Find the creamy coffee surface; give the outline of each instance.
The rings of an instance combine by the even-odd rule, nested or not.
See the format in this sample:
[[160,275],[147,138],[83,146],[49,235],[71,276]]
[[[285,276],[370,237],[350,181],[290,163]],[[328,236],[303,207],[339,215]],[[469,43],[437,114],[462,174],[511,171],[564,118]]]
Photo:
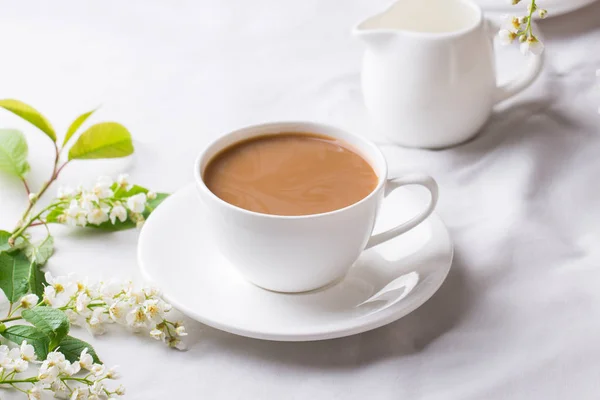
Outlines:
[[307,133],[280,133],[282,134],[262,136],[237,143],[217,154],[208,164],[202,177],[208,188],[217,196],[228,203],[251,211],[268,214],[290,216],[307,215],[328,212],[346,207],[359,201],[372,192],[377,185],[378,178],[369,163],[342,142],[330,137]]

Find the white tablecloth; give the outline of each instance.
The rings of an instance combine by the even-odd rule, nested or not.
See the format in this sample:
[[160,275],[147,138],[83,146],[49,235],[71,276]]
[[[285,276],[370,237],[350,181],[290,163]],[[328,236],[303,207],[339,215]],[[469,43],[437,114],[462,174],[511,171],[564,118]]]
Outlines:
[[[172,351],[148,338],[113,331],[93,339],[83,330],[78,334],[89,339],[107,364],[120,364],[129,399],[445,399],[597,399],[600,391],[600,188],[597,180],[600,175],[600,92],[594,88],[596,68],[600,68],[600,7],[599,3],[574,13],[542,22],[549,62],[539,82],[497,112],[476,140],[444,151],[411,150],[382,145],[393,172],[419,170],[434,175],[442,186],[439,213],[448,226],[456,246],[456,259],[447,281],[433,298],[406,318],[374,331],[342,339],[311,343],[276,343],[236,337],[187,320],[189,352]],[[65,168],[62,183],[88,183],[97,176],[127,171],[135,182],[163,191],[174,191],[192,180],[192,162],[204,144],[227,130],[251,123],[279,119],[310,119],[333,123],[369,136],[361,100],[359,77],[362,46],[349,36],[350,26],[383,7],[387,1],[172,0],[36,1],[1,0],[0,5],[0,97],[19,98],[39,108],[62,132],[77,114],[102,105],[93,120],[114,120],[124,123],[135,137],[136,153],[132,160],[77,162]],[[96,279],[140,279],[136,263],[137,232],[83,235],[56,227],[57,252],[47,267],[55,273],[74,273]],[[31,184],[38,187],[50,169],[52,147],[44,135],[5,112],[0,114],[0,125],[23,128],[30,142]],[[27,200],[18,181],[0,177],[0,228],[12,227]],[[501,50],[500,73],[507,78],[523,61],[513,48]]]

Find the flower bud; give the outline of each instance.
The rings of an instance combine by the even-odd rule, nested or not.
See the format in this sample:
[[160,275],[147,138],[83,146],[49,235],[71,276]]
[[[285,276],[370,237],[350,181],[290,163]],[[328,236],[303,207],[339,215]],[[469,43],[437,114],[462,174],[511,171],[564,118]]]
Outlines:
[[539,17],[543,19],[546,18],[547,14],[548,13],[546,9],[539,9],[538,12]]

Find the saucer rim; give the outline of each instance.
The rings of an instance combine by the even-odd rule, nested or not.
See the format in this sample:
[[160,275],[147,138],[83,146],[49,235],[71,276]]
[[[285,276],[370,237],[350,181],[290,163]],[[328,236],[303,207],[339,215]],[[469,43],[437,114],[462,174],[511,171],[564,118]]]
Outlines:
[[[335,339],[362,333],[376,329],[396,321],[411,313],[428,301],[439,289],[445,281],[450,271],[454,258],[454,246],[448,230],[441,218],[435,212],[422,223],[429,223],[434,232],[433,236],[443,239],[445,250],[444,254],[448,254],[447,261],[439,269],[444,271],[444,275],[422,295],[420,299],[409,306],[401,307],[397,304],[385,310],[379,311],[372,315],[385,315],[362,324],[349,327],[334,327],[326,328],[326,324],[316,333],[313,329],[308,332],[288,333],[266,332],[265,330],[241,328],[234,325],[223,323],[205,316],[179,301],[167,293],[162,291],[162,297],[185,315],[195,320],[218,330],[245,337],[262,340],[286,342],[303,342]],[[140,232],[137,249],[137,261],[142,276],[145,281],[160,288],[160,286],[146,269],[142,260],[142,244],[147,231],[146,226],[152,218],[153,212]],[[195,181],[180,188],[164,201],[168,202],[174,196],[178,194],[183,197],[188,190],[196,193]],[[404,188],[410,195],[416,197],[416,195],[412,190]],[[303,296],[303,292],[292,295]],[[251,283],[261,290],[266,290]],[[289,293],[281,293],[281,295],[290,295]],[[155,211],[159,210],[160,206]]]

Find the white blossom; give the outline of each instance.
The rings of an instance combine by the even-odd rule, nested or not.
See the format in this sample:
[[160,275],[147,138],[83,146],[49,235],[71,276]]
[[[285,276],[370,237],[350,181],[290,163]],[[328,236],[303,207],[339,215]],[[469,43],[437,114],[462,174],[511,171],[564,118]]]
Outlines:
[[149,334],[151,337],[157,340],[164,341],[166,336],[164,332],[161,330],[155,328],[150,331]]
[[91,192],[83,192],[81,195],[80,205],[84,210],[89,211],[96,207],[99,203],[99,199],[98,197],[95,193]]
[[93,364],[93,365],[90,370],[90,372],[94,374],[97,377],[103,376],[105,373],[105,371],[106,367],[102,364]]
[[36,361],[36,355],[33,346],[28,344],[26,340],[24,340],[21,344],[19,349],[20,351],[20,356],[24,361],[31,362]]
[[26,391],[28,400],[40,400],[42,399],[42,395],[43,387],[40,383],[36,383],[33,387]]
[[103,324],[107,321],[106,309],[103,307],[96,307],[92,312],[91,316],[88,320],[88,327],[91,333],[96,335],[105,333],[105,329]]
[[18,359],[14,359],[13,364],[14,371],[18,373],[23,372],[27,370],[29,365],[27,361],[26,361],[21,358],[16,358]]
[[88,390],[84,389],[77,387],[79,388],[74,389],[71,395],[70,400],[87,400],[88,396]]
[[133,196],[132,196],[127,199],[127,206],[132,212],[137,213],[141,213],[145,210],[147,198],[145,193],[139,193]]
[[114,367],[110,367],[106,373],[106,378],[114,380],[116,380],[120,378],[120,375],[118,371],[117,372],[118,366],[112,366]]
[[76,299],[75,306],[75,310],[80,314],[86,314],[91,313],[91,310],[87,306],[91,303],[91,299],[86,292],[82,292],[80,293],[79,293]]
[[131,189],[132,185],[130,185],[128,180],[129,176],[128,174],[120,174],[117,179],[117,184],[119,187],[119,188],[127,190],[127,191]]
[[60,199],[64,199],[72,197],[76,195],[76,191],[72,188],[67,186],[60,186],[57,192],[57,198]]
[[50,365],[50,362],[47,360],[42,363],[42,364],[38,372],[38,378],[40,382],[45,383],[50,383],[54,382],[60,373],[60,369],[55,365]]
[[129,312],[126,317],[127,324],[132,328],[136,329],[148,327],[150,321],[149,321],[148,317],[145,312],[144,307],[140,306],[137,306]]
[[93,357],[88,353],[88,349],[86,347],[81,353],[79,359],[79,363],[81,368],[86,370],[91,371],[93,364]]
[[187,331],[186,333],[185,328],[182,324],[175,329],[176,334],[179,336],[187,336]]
[[109,308],[109,314],[111,318],[112,319],[116,322],[119,322],[123,320],[129,311],[130,309],[129,305],[125,303],[120,301],[115,301]]
[[127,218],[127,211],[119,201],[118,203],[113,206],[110,212],[110,220],[112,224],[116,224],[115,223],[117,219],[121,222],[125,222]]
[[503,29],[498,32],[498,36],[501,44],[504,45],[509,45],[515,40],[516,36],[517,35],[513,32],[505,29]]
[[97,182],[92,191],[94,195],[96,195],[98,199],[103,199],[112,197],[114,194],[110,187],[113,185],[112,179],[109,177],[99,177]]
[[87,219],[87,209],[80,207],[78,200],[73,199],[70,203],[68,208],[65,210],[64,214],[66,218],[66,224],[70,226],[85,226]]
[[151,191],[150,190],[147,194],[147,199],[152,200],[156,199],[157,195],[155,192]]
[[532,54],[537,56],[541,55],[544,49],[544,45],[536,38],[530,35],[525,42],[521,43],[520,48],[521,52],[525,55]]
[[50,272],[46,272],[45,277],[49,285],[45,287],[44,294],[44,301],[51,306],[57,308],[65,306],[70,301],[72,296],[77,292],[77,285],[67,277],[60,277],[54,278]]
[[38,304],[39,300],[38,296],[34,294],[27,294],[21,298],[19,302],[20,306],[24,309],[28,309],[33,307]]
[[95,225],[99,225],[109,220],[109,216],[108,213],[109,209],[105,207],[97,207],[89,211],[87,217],[87,221],[91,224]]

